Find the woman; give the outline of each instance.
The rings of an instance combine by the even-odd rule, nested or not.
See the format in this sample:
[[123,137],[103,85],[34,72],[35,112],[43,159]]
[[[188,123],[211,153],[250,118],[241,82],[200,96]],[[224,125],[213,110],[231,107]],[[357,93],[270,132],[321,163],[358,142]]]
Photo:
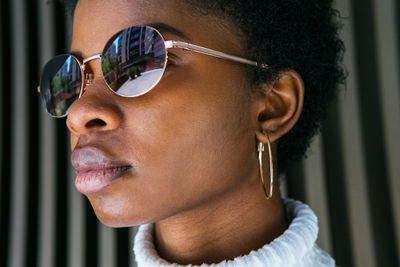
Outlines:
[[335,266],[334,260],[315,245],[318,229],[316,216],[307,205],[288,199],[282,200],[279,191],[278,175],[285,172],[289,164],[303,155],[322,118],[339,82],[344,78],[339,63],[343,46],[337,36],[336,13],[330,8],[331,1],[294,1],[270,0],[266,1],[122,0],[79,0],[75,9],[71,54],[59,56],[49,61],[43,71],[39,90],[46,110],[54,117],[67,116],[67,125],[71,134],[72,164],[78,173],[75,183],[78,190],[87,196],[99,220],[112,227],[141,225],[135,240],[134,250],[138,266],[168,266],[212,264],[216,266]]

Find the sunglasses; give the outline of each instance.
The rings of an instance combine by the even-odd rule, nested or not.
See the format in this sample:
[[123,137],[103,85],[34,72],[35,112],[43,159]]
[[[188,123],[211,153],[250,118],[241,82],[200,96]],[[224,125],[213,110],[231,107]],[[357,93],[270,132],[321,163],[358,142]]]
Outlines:
[[156,86],[161,79],[167,66],[168,55],[167,48],[179,48],[216,57],[262,68],[267,68],[267,65],[239,57],[181,41],[166,41],[158,30],[153,27],[145,25],[140,25],[124,29],[112,36],[106,44],[102,53],[86,58],[81,61],[75,56],[71,54],[64,54],[56,56],[48,61],[42,69],[38,91],[45,109],[52,117],[59,118],[66,116],[71,106],[83,93],[86,86],[91,84],[93,78],[92,74],[85,73],[85,63],[100,58],[103,79],[111,91],[122,97],[136,97],[146,93]]

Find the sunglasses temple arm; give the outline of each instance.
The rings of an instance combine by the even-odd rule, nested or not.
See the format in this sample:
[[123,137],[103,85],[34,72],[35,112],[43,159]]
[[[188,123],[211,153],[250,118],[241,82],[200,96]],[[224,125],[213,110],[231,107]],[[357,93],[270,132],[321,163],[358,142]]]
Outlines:
[[262,68],[266,68],[269,66],[266,64],[260,63],[239,57],[231,55],[221,52],[207,48],[192,44],[184,42],[178,41],[165,41],[165,44],[166,48],[180,48],[188,50],[195,52],[204,54],[224,59],[231,60],[237,62],[246,64],[259,67]]

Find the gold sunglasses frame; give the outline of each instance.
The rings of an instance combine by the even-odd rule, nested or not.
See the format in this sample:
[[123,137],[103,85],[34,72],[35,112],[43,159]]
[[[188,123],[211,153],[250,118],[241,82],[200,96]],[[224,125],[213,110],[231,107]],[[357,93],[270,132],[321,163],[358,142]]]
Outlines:
[[[144,94],[148,92],[154,88],[160,81],[164,74],[168,59],[168,49],[174,48],[178,48],[202,54],[236,62],[249,65],[260,68],[268,68],[267,64],[254,61],[215,50],[190,43],[180,41],[172,40],[168,40],[167,42],[159,30],[151,26],[145,25],[137,25],[139,26],[134,26],[123,29],[111,37],[112,38],[118,34],[128,29],[139,27],[146,27],[150,28],[156,32],[161,37],[164,42],[165,52],[166,57],[164,66],[162,74],[157,82],[151,88],[144,92],[144,93],[132,96],[123,96],[112,90],[106,82],[107,85],[112,92],[120,96],[125,97],[136,97]],[[70,54],[63,54],[65,55],[72,56],[76,61],[80,67],[82,78],[82,82],[79,95],[77,100],[80,98],[86,89],[92,82],[93,78],[93,74],[85,73],[86,63],[96,59],[102,59],[102,53],[99,53],[83,59],[82,62],[75,56]],[[64,117],[68,115],[68,109],[64,115],[59,116],[55,116],[49,113],[49,115],[55,118],[60,118]],[[41,93],[40,84],[37,88],[38,93]],[[104,80],[104,74],[103,77]]]

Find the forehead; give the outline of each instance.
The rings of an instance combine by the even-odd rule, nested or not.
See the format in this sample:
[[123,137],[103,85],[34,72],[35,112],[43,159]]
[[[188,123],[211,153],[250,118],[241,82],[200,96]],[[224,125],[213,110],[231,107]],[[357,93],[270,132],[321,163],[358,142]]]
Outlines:
[[[74,23],[72,45],[71,49],[81,51],[83,56],[101,52],[105,44],[111,36],[122,29],[136,25],[151,24],[158,23],[168,25],[183,33],[191,39],[193,43],[216,49],[223,49],[225,52],[237,54],[240,52],[243,42],[239,39],[237,30],[231,21],[209,15],[202,15],[195,12],[191,6],[186,4],[184,0],[79,0],[74,16]],[[168,39],[179,39],[179,37],[170,32],[163,34]]]

